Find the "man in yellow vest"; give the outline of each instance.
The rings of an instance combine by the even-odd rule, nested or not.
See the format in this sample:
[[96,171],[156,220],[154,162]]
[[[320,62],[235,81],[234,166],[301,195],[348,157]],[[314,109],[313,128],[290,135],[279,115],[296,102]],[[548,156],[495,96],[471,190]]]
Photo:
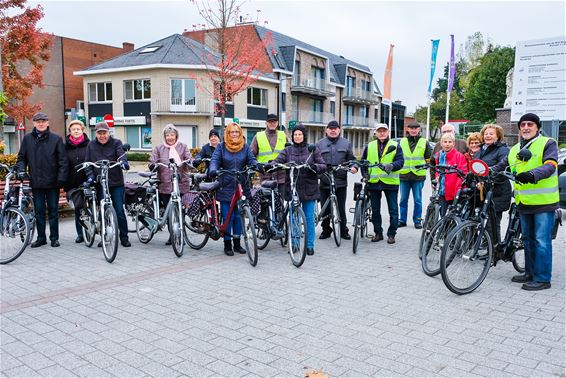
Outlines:
[[[514,189],[515,200],[520,217],[522,236],[525,258],[525,273],[512,278],[512,282],[523,283],[522,289],[531,291],[547,289],[551,287],[552,256],[552,231],[555,220],[555,212],[559,207],[558,177],[557,172],[558,148],[555,140],[541,135],[539,131],[541,126],[539,117],[535,114],[527,113],[520,118],[518,124],[520,131],[520,142],[511,149],[508,156],[508,165],[510,170],[516,174]],[[497,171],[501,169],[501,165],[497,165],[491,169]]]
[[417,122],[411,122],[408,126],[408,136],[401,139],[400,144],[403,153],[404,165],[400,172],[400,201],[399,206],[400,210],[400,214],[398,227],[405,227],[407,223],[409,193],[412,191],[414,203],[413,218],[414,225],[416,229],[422,229],[422,190],[426,177],[427,170],[423,169],[417,170],[415,167],[423,164],[430,159],[431,153],[431,149],[427,140],[420,135],[420,124]]
[[394,244],[398,225],[398,209],[397,198],[400,182],[399,175],[399,171],[404,165],[403,153],[395,141],[390,140],[389,135],[389,128],[387,124],[381,123],[377,124],[376,133],[377,139],[369,143],[364,150],[362,154],[362,160],[368,160],[370,164],[381,163],[383,169],[376,167],[372,168],[363,173],[368,175],[368,188],[372,210],[372,220],[375,234],[371,242],[377,242],[384,239],[383,234],[382,220],[380,208],[382,194],[385,194],[387,203],[390,221],[389,227],[387,231],[388,240],[387,244]]
[[[257,161],[262,164],[265,164],[275,159],[284,148],[287,141],[287,139],[284,131],[278,130],[278,117],[274,114],[268,114],[266,121],[266,130],[257,133],[251,143],[250,148],[253,154],[257,157]],[[278,183],[279,192],[284,196],[285,180],[285,171],[279,171],[273,174],[260,174],[260,180],[268,180],[275,179]]]

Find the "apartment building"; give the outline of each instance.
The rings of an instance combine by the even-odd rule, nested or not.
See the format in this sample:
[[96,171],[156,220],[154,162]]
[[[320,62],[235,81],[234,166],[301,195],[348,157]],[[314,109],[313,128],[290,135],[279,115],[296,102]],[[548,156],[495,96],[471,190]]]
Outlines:
[[[123,141],[129,143],[134,150],[150,150],[154,146],[161,143],[162,130],[166,124],[172,123],[179,129],[181,140],[192,148],[206,143],[210,129],[221,125],[220,114],[215,112],[214,85],[210,72],[215,69],[210,60],[216,54],[201,43],[181,35],[175,34],[137,49],[131,52],[74,73],[83,78],[83,90],[85,98],[85,111],[91,128],[107,114],[112,114],[116,122],[112,132]],[[266,116],[277,109],[277,86],[280,82],[270,73],[262,75],[245,91],[238,94],[227,104],[225,116],[228,122],[236,118],[245,130],[247,139],[251,140],[255,133],[264,129]]]

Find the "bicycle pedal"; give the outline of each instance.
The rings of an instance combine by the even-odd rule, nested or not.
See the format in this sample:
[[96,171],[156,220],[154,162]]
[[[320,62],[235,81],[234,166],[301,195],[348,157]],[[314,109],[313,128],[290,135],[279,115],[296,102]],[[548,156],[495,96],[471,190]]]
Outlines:
[[351,213],[355,213],[355,208],[349,208],[349,212]]

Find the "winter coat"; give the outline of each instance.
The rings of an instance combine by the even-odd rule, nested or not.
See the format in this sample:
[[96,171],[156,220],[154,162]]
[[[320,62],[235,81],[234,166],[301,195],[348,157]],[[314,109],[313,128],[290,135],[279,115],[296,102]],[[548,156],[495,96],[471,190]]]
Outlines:
[[[340,164],[351,160],[355,160],[355,156],[353,155],[351,143],[347,138],[339,137],[333,140],[327,137],[317,141],[316,145],[320,151],[323,159],[327,165],[336,166]],[[348,172],[344,170],[341,170],[334,173],[336,188],[348,187],[347,180]],[[321,175],[320,180],[321,188],[326,189],[330,189],[330,179],[325,175]]]
[[[241,170],[246,166],[256,166],[258,163],[246,142],[240,151],[233,153],[227,150],[223,143],[219,143],[212,156],[208,174],[213,174],[219,169],[230,169]],[[217,201],[229,202],[236,190],[237,185],[235,176],[227,174],[219,176],[220,186],[216,194]],[[242,184],[245,195],[250,199],[250,187],[248,177],[241,177],[240,183]]]
[[[326,163],[323,159],[319,148],[316,148],[308,162],[315,164],[316,173],[306,168],[300,170],[296,187],[300,201],[317,200],[320,198],[320,191],[317,174],[321,174],[326,172]],[[273,162],[274,163],[283,163],[294,162],[298,164],[305,163],[310,154],[307,145],[299,146],[293,145],[285,148]],[[286,182],[286,187],[287,199],[289,199],[291,194],[289,173],[287,173]]]
[[[171,194],[172,190],[171,171],[168,167],[158,166],[157,169],[160,182],[158,189],[160,193],[167,194]],[[150,167],[156,163],[169,164],[169,148],[162,144],[155,147],[152,152],[149,163]],[[180,175],[179,188],[181,193],[187,193],[190,188],[190,178],[187,172],[187,166],[178,167],[178,171]],[[192,157],[190,150],[186,144],[179,142],[175,148],[181,160],[191,159]]]
[[[456,173],[449,173],[444,176],[444,197],[447,202],[453,200],[463,181]],[[449,152],[447,153],[446,160],[443,165],[451,166],[455,165],[459,169],[465,174],[468,172],[468,165],[465,156],[454,148]],[[440,151],[435,154],[434,158],[439,166],[440,164]],[[436,172],[436,179],[440,186],[440,175]]]
[[[510,208],[511,198],[513,194],[511,184],[508,179],[503,176],[498,176],[495,181],[495,185],[493,189],[493,200],[496,212],[506,211]],[[509,149],[505,143],[497,141],[484,149],[485,144],[475,155],[475,158],[483,160],[490,168],[504,161],[506,161],[509,153]]]
[[65,187],[64,186],[66,193],[72,189],[77,188],[86,181],[87,177],[85,170],[78,171],[77,166],[85,161],[86,151],[88,145],[90,141],[87,135],[84,133],[84,140],[80,143],[76,145],[70,142],[70,135],[67,136],[65,146],[68,163],[68,178]]
[[212,157],[212,156],[215,150],[216,149],[209,144],[208,142],[207,144],[203,145],[201,149],[197,154],[195,157],[195,159],[213,158]]
[[35,128],[32,132],[24,136],[18,153],[16,165],[19,171],[24,172],[28,167],[31,181],[31,187],[34,189],[50,189],[64,187],[68,174],[68,163],[64,144],[62,138],[58,135],[49,131],[49,129],[40,135]]
[[[86,151],[85,161],[94,162],[101,160],[108,160],[112,162],[116,161],[121,156],[120,161],[128,162],[124,152],[121,141],[110,136],[108,140],[105,144],[100,144],[96,138],[88,144]],[[122,170],[120,166],[117,166],[109,170],[108,175],[108,183],[109,187],[124,186],[124,178]],[[100,170],[91,168],[87,168],[87,176],[92,176],[100,174]]]

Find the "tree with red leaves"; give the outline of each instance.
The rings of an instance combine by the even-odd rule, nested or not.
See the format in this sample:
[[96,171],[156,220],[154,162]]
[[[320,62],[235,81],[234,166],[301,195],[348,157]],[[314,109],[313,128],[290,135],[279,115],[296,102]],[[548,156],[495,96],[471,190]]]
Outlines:
[[240,19],[241,9],[241,2],[234,0],[208,0],[202,1],[192,0],[205,23],[198,25],[193,25],[193,29],[199,26],[205,27],[204,34],[204,40],[206,45],[215,51],[202,59],[207,67],[208,79],[212,81],[213,86],[202,84],[198,87],[210,92],[217,102],[215,112],[220,113],[222,126],[225,126],[226,103],[232,100],[235,95],[245,90],[256,81],[262,73],[272,71],[267,59],[266,50],[271,44],[271,34],[267,35],[263,40],[252,38],[248,35],[249,29],[239,26],[235,26]]
[[41,104],[29,104],[26,99],[32,94],[34,86],[42,87],[44,62],[50,58],[50,49],[52,41],[51,35],[44,33],[37,26],[38,21],[43,17],[43,8],[39,5],[33,8],[26,6],[26,0],[1,0],[0,5],[0,56],[3,90],[5,95],[8,99],[8,103],[3,110],[18,122],[30,117],[37,111],[41,109]]

